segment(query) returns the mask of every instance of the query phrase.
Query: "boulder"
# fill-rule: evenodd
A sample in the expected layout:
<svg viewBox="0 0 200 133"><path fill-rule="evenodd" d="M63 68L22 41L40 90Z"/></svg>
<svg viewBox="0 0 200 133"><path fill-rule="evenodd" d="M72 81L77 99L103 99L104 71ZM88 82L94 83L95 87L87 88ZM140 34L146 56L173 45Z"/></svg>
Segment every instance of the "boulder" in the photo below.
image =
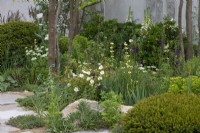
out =
<svg viewBox="0 0 200 133"><path fill-rule="evenodd" d="M80 99L72 103L67 106L62 110L63 118L65 118L70 114L77 111L77 108L80 102L82 101L86 102L91 109L96 111L103 112L103 109L97 101L85 99ZM134 107L130 106L121 105L121 112L123 113L127 113L128 111L129 110Z"/></svg>

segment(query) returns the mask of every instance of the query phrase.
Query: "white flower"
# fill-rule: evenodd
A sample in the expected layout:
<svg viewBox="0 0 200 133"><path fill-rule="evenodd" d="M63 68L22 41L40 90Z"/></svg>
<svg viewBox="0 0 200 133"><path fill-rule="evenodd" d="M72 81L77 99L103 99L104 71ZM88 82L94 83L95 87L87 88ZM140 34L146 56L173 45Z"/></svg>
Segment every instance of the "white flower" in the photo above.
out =
<svg viewBox="0 0 200 133"><path fill-rule="evenodd" d="M125 46L129 45L125 42L124 45Z"/></svg>
<svg viewBox="0 0 200 133"><path fill-rule="evenodd" d="M77 88L76 86L74 89L75 92L78 92L79 90L78 86Z"/></svg>
<svg viewBox="0 0 200 133"><path fill-rule="evenodd" d="M26 52L26 55L30 55L30 52Z"/></svg>
<svg viewBox="0 0 200 133"><path fill-rule="evenodd" d="M142 67L137 68L140 70L144 70L146 68Z"/></svg>
<svg viewBox="0 0 200 133"><path fill-rule="evenodd" d="M151 68L156 69L156 67L155 66L151 66Z"/></svg>
<svg viewBox="0 0 200 133"><path fill-rule="evenodd" d="M103 79L102 76L99 76L98 79L99 81Z"/></svg>
<svg viewBox="0 0 200 133"><path fill-rule="evenodd" d="M144 70L143 73L146 73L148 71Z"/></svg>
<svg viewBox="0 0 200 133"><path fill-rule="evenodd" d="M74 77L78 76L74 73L72 73L72 76Z"/></svg>
<svg viewBox="0 0 200 133"><path fill-rule="evenodd" d="M83 74L79 74L79 77L82 78L85 76Z"/></svg>
<svg viewBox="0 0 200 133"><path fill-rule="evenodd" d="M41 56L41 54L39 53L37 53L37 56Z"/></svg>
<svg viewBox="0 0 200 133"><path fill-rule="evenodd" d="M112 42L109 44L114 45L114 43Z"/></svg>
<svg viewBox="0 0 200 133"><path fill-rule="evenodd" d="M47 34L44 39L44 40L48 40L49 38L48 34Z"/></svg>
<svg viewBox="0 0 200 133"><path fill-rule="evenodd" d="M91 86L92 85L94 84L94 80L92 78L90 81Z"/></svg>
<svg viewBox="0 0 200 133"><path fill-rule="evenodd" d="M38 58L34 57L30 60L33 61L37 59Z"/></svg>
<svg viewBox="0 0 200 133"><path fill-rule="evenodd" d="M39 19L43 17L43 13L40 13L36 15L36 18Z"/></svg>
<svg viewBox="0 0 200 133"><path fill-rule="evenodd" d="M91 79L91 77L87 77L86 81L90 81Z"/></svg>
<svg viewBox="0 0 200 133"><path fill-rule="evenodd" d="M86 71L82 70L83 73L89 75L91 74L90 71Z"/></svg>
<svg viewBox="0 0 200 133"><path fill-rule="evenodd" d="M133 39L129 39L129 42L132 43L133 41Z"/></svg>
<svg viewBox="0 0 200 133"><path fill-rule="evenodd" d="M48 48L46 48L45 51L48 51Z"/></svg>
<svg viewBox="0 0 200 133"><path fill-rule="evenodd" d="M101 64L98 69L101 70L103 69L103 66Z"/></svg>
<svg viewBox="0 0 200 133"><path fill-rule="evenodd" d="M72 85L69 83L68 82L67 87L70 87Z"/></svg>
<svg viewBox="0 0 200 133"><path fill-rule="evenodd" d="M47 57L47 53L42 55L40 56L42 57Z"/></svg>
<svg viewBox="0 0 200 133"><path fill-rule="evenodd" d="M100 71L100 74L103 75L104 75L104 71Z"/></svg>
<svg viewBox="0 0 200 133"><path fill-rule="evenodd" d="M131 71L128 71L129 74L131 74Z"/></svg>

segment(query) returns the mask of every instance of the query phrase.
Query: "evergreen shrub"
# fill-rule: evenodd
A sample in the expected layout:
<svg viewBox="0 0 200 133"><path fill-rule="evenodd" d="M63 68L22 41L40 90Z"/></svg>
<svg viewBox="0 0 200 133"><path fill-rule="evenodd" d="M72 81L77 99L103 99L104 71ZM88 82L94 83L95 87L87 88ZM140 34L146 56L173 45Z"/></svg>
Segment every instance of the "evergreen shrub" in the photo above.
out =
<svg viewBox="0 0 200 133"><path fill-rule="evenodd" d="M150 97L141 101L137 104L135 105L133 109L132 109L121 119L120 124L121 125L120 132L127 133L153 133L157 132L174 133L195 133L200 132L200 120L199 122L200 117L199 112L200 114L200 97L195 95L189 94L180 94L166 93L164 94L151 97Z"/></svg>
<svg viewBox="0 0 200 133"><path fill-rule="evenodd" d="M29 47L34 46L34 41L36 38L37 42L40 42L36 34L39 32L39 28L36 24L29 22L17 21L13 21L15 22L11 22L1 25L0 28L0 54L1 60L0 65L4 66L8 66L19 65L23 64L26 58L25 57L25 47Z"/></svg>

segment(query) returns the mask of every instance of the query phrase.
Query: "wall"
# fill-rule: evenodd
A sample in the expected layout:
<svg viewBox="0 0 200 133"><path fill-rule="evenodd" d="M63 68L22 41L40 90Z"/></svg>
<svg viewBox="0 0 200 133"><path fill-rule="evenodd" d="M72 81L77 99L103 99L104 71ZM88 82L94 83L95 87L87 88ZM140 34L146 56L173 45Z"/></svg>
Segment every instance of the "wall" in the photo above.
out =
<svg viewBox="0 0 200 133"><path fill-rule="evenodd" d="M0 0L0 14L3 16L7 16L7 15L9 11L16 12L18 9L22 15L23 13L24 18L23 16L23 20L29 21L33 20L29 17L28 8L32 6L30 5L35 5L33 4L33 0L29 0L29 2L23 2L23 0Z"/></svg>

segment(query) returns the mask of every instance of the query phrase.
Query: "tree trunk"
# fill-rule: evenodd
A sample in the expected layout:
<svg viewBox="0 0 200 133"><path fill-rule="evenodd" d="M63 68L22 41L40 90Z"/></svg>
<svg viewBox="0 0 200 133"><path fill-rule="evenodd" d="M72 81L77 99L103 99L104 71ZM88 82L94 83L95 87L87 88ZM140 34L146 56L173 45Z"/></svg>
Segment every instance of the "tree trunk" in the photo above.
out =
<svg viewBox="0 0 200 133"><path fill-rule="evenodd" d="M48 19L48 31L49 37L48 41L49 39L48 47L49 51L48 52L48 63L49 69L51 74L57 74L59 70L60 65L58 52L59 52L58 49L59 51L58 46L57 31L57 23L58 15L59 1L57 0L49 0Z"/></svg>
<svg viewBox="0 0 200 133"><path fill-rule="evenodd" d="M182 14L183 0L180 0L179 8L178 15L178 22L179 34L178 38L179 42L179 46L181 54L182 59L185 60L185 56L184 49L183 41L182 28Z"/></svg>
<svg viewBox="0 0 200 133"><path fill-rule="evenodd" d="M78 34L80 30L79 21L80 15L79 17L80 12L79 9L79 0L71 0L70 3L70 16L69 31L69 40L68 45L67 60L67 64L70 64L70 60L72 52L72 45L74 37Z"/></svg>
<svg viewBox="0 0 200 133"><path fill-rule="evenodd" d="M192 38L192 0L187 0L186 7L186 25L187 39L188 42L187 47L187 56L186 58L187 60L192 59L193 55L193 51Z"/></svg>
<svg viewBox="0 0 200 133"><path fill-rule="evenodd" d="M200 0L199 0L199 4L198 8L199 6L198 13L198 31L199 37L198 40L199 38L198 45L198 55L200 58Z"/></svg>

